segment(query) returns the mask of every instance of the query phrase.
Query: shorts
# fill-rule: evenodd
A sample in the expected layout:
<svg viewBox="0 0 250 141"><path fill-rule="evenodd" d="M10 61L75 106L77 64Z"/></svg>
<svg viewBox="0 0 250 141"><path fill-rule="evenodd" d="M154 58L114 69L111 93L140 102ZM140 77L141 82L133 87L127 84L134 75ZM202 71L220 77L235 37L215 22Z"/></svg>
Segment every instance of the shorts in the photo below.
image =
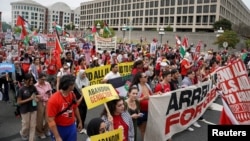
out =
<svg viewBox="0 0 250 141"><path fill-rule="evenodd" d="M142 123L147 122L148 114L148 112L145 112L141 111L141 113L145 114L143 116L138 118L137 120L137 124L139 127Z"/></svg>

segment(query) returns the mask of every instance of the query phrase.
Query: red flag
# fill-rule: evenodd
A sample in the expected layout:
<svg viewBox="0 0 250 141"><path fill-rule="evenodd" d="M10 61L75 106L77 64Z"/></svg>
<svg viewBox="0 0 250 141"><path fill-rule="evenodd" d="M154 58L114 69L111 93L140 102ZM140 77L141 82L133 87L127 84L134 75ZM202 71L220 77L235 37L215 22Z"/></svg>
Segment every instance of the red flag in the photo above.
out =
<svg viewBox="0 0 250 141"><path fill-rule="evenodd" d="M16 23L17 26L21 26L22 28L21 37L24 37L29 34L28 33L26 30L26 29L24 25L25 25L25 19L19 15L18 15Z"/></svg>
<svg viewBox="0 0 250 141"><path fill-rule="evenodd" d="M179 47L181 46L181 42L178 36L174 37L176 38L176 46Z"/></svg>
<svg viewBox="0 0 250 141"><path fill-rule="evenodd" d="M184 48L187 49L188 47L188 39L185 35L182 43L182 46L186 47Z"/></svg>
<svg viewBox="0 0 250 141"><path fill-rule="evenodd" d="M203 42L199 41L196 47L196 48L195 52L199 52L200 54L200 51L202 43Z"/></svg>
<svg viewBox="0 0 250 141"><path fill-rule="evenodd" d="M62 49L59 41L57 37L56 39L56 45L54 51L54 55L56 62L56 66L57 68L61 68L62 66L61 61L61 57L60 56L62 52Z"/></svg>
<svg viewBox="0 0 250 141"><path fill-rule="evenodd" d="M219 120L220 125L232 125L232 123L230 119L226 114L224 108L223 108L221 112L220 118L220 122Z"/></svg>
<svg viewBox="0 0 250 141"><path fill-rule="evenodd" d="M96 33L97 30L95 25L93 25L92 28L92 33Z"/></svg>

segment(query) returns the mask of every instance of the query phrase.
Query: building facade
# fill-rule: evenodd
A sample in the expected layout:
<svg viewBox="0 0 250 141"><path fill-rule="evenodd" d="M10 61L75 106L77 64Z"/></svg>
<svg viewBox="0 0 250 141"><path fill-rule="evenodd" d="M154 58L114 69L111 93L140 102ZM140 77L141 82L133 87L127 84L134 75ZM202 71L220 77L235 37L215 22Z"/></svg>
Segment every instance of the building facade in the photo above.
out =
<svg viewBox="0 0 250 141"><path fill-rule="evenodd" d="M82 29L93 25L94 21L99 20L105 21L109 26L117 30L122 30L122 26L125 24L128 26L132 26L133 30L158 30L162 27L172 27L174 32L179 31L195 32L204 31L213 31L213 26L214 22L224 18L230 20L234 24L243 24L250 25L250 12L244 3L240 0L93 0L95 1L82 2L80 8L81 8L80 17L80 28Z"/></svg>
<svg viewBox="0 0 250 141"><path fill-rule="evenodd" d="M24 0L22 1L13 2L11 3L12 9L12 26L15 26L18 15L21 15L24 19L28 21L29 24L33 27L37 29L39 28L42 29L46 29L46 18L47 8L44 6L34 1L30 0Z"/></svg>
<svg viewBox="0 0 250 141"><path fill-rule="evenodd" d="M55 22L59 25L63 27L68 24L73 23L73 24L78 26L79 25L80 13L80 7L76 8L77 9L72 10L67 4L60 2L55 3L50 6L44 6L32 0L20 0L22 1L13 2L11 3L12 11L12 26L15 26L16 20L18 15L20 15L33 27L40 30L41 31L47 32L52 29L52 24Z"/></svg>

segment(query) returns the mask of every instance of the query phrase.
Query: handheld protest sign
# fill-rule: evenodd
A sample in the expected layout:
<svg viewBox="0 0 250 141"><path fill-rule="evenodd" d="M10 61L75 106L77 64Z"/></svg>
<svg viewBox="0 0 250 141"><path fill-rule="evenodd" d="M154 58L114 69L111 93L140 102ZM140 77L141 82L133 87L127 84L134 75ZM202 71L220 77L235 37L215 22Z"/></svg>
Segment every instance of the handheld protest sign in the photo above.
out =
<svg viewBox="0 0 250 141"><path fill-rule="evenodd" d="M109 101L111 101L115 99L119 99L119 96L111 84L96 84L98 85L93 85L86 87L85 86L82 90L82 93L86 102L88 109L90 109L96 107L105 103Z"/></svg>
<svg viewBox="0 0 250 141"><path fill-rule="evenodd" d="M106 140L119 141L123 141L123 135L122 130L123 129L119 128L118 129L103 133L104 134L94 135L96 136L91 136L90 139L92 141L101 141L105 140L106 141Z"/></svg>

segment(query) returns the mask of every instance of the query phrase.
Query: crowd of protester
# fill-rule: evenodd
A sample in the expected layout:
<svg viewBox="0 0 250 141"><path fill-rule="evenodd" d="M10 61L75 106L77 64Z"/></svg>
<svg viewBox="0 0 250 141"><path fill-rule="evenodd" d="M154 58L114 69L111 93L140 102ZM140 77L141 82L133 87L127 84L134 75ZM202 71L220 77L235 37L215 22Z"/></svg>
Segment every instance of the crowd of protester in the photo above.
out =
<svg viewBox="0 0 250 141"><path fill-rule="evenodd" d="M1 74L0 82L1 90L3 94L3 101L7 102L11 102L9 95L12 90L14 94L14 102L17 108L14 115L22 118L22 127L20 130L21 139L26 140L33 141L36 135L42 139L51 136L52 139L58 141L69 141L76 140L77 132L84 133L90 136L103 133L107 131L119 128L123 129L124 141L136 141L138 135L137 128L138 127L143 140L146 128L148 112L148 101L150 96L155 95L161 95L167 92L197 84L208 80L210 74L220 67L240 58L240 55L230 54L226 51L218 52L211 50L202 53L192 52L188 48L184 57L181 57L178 48L165 45L157 49L155 53L150 53L150 45L137 45L132 48L127 44L119 44L116 50L109 51L105 50L101 53L96 51L94 46L90 52L90 60L86 59L84 50L78 46L71 47L66 45L61 57L62 68L56 68L57 61L50 52L43 51L39 51L35 44L33 50L26 49L22 43L19 43L20 54L16 57L11 57L11 50L6 50L3 45L0 50L0 63L13 63L15 67L15 73L5 73ZM107 65L111 65L111 70L104 78L101 82L107 84L109 79L113 79L121 76L118 70L118 64L125 62L134 62L131 72L132 77L127 97L111 101L107 103L111 116L105 110L101 113L97 114L98 118L93 118L85 130L85 121L87 114L87 107L82 94L81 89L90 85L90 83L85 73L85 69ZM250 55L248 55L244 61L247 66L250 66ZM60 112L61 107L67 108L64 112ZM196 127L200 127L197 121L193 125ZM194 131L193 127L189 127L188 131Z"/></svg>

